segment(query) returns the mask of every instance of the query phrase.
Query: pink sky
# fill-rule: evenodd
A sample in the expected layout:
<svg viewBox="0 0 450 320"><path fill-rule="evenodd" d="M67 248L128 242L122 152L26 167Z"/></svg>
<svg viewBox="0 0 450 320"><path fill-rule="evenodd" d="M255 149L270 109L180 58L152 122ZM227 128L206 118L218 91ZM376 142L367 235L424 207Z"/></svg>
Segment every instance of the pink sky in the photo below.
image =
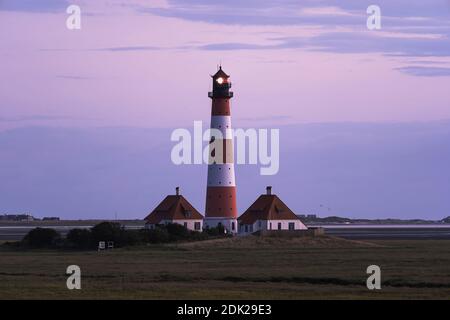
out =
<svg viewBox="0 0 450 320"><path fill-rule="evenodd" d="M365 51L364 48L344 53L325 50L314 51L307 47L278 46L282 38L295 38L308 39L333 32L355 35L382 42L392 38L401 42L404 38L416 40L443 37L434 30L409 32L389 25L378 31L370 31L365 28L366 12L327 6L299 9L299 15L318 17L318 22L304 24L270 25L241 23L227 24L154 14L150 9L175 9L178 3L160 1L133 1L121 6L119 1L72 1L82 8L82 31L69 31L65 25L66 15L64 8L46 11L32 12L25 10L0 11L0 56L2 61L0 71L1 129L27 125L90 126L134 126L157 127L191 126L193 120L208 120L210 103L207 95L210 85L209 74L213 74L219 62L230 75L234 85L233 113L235 125L254 125L253 117L259 125L273 125L289 123L357 121L371 122L422 121L450 119L450 76L416 76L398 70L423 61L422 67L437 65L445 70L449 65L450 55L419 57L405 55L395 56L386 48ZM361 24L335 24L321 23L320 17L361 16ZM255 46L245 49L229 49L225 45L235 43ZM183 10L215 10L187 4ZM224 49L204 49L206 45L224 44ZM145 6L150 12L136 10L137 6Z"/></svg>
<svg viewBox="0 0 450 320"><path fill-rule="evenodd" d="M176 166L170 160L170 132L177 127L192 128L194 120L209 122L211 102L207 95L211 85L210 76L220 62L231 77L235 96L232 100L233 127L280 127L280 172L274 176L259 176L259 167L237 166L238 208L242 213L269 184L295 212L362 217L442 218L449 215L450 107L450 0L377 0L382 12L382 30L369 31L366 27L368 0L233 0L221 1L199 0L82 0L0 0L0 212L29 212L38 216L55 215L67 218L112 218L116 212L121 217L142 218L178 184L199 211L204 209L206 166ZM81 6L82 30L71 31L66 28L66 8L70 3Z"/></svg>

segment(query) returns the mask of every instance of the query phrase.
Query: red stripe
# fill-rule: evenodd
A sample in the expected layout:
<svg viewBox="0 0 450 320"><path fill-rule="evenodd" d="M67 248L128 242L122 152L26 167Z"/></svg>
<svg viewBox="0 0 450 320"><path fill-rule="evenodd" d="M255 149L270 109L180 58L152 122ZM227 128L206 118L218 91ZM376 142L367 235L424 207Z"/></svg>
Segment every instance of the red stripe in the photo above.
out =
<svg viewBox="0 0 450 320"><path fill-rule="evenodd" d="M227 98L214 98L212 101L212 115L215 116L223 115L228 116L230 115L230 106L229 99Z"/></svg>
<svg viewBox="0 0 450 320"><path fill-rule="evenodd" d="M237 218L236 193L236 187L207 187L205 218L206 217L218 217L233 218Z"/></svg>

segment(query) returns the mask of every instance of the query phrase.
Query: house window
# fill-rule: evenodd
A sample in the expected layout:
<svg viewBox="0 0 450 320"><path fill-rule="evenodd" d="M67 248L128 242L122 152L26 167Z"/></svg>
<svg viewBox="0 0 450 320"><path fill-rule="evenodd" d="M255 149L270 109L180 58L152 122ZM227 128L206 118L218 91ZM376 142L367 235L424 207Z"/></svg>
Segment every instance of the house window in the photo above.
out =
<svg viewBox="0 0 450 320"><path fill-rule="evenodd" d="M272 230L272 223L270 221L269 226L269 230Z"/></svg>
<svg viewBox="0 0 450 320"><path fill-rule="evenodd" d="M280 221L278 224L278 230L282 230L282 224Z"/></svg>
<svg viewBox="0 0 450 320"><path fill-rule="evenodd" d="M248 232L248 225L245 225L245 232Z"/></svg>
<svg viewBox="0 0 450 320"><path fill-rule="evenodd" d="M195 222L194 227L195 230L200 230L201 228L201 223L199 222Z"/></svg>
<svg viewBox="0 0 450 320"><path fill-rule="evenodd" d="M290 222L289 225L289 230L295 230L295 223L294 222Z"/></svg>
<svg viewBox="0 0 450 320"><path fill-rule="evenodd" d="M190 210L183 208L181 209L183 209L183 213L185 217L190 218L192 216L192 212Z"/></svg>
<svg viewBox="0 0 450 320"><path fill-rule="evenodd" d="M188 228L188 223L186 222L184 222L184 227L187 228Z"/></svg>
<svg viewBox="0 0 450 320"><path fill-rule="evenodd" d="M235 228L235 222L232 222L231 228L234 232Z"/></svg>

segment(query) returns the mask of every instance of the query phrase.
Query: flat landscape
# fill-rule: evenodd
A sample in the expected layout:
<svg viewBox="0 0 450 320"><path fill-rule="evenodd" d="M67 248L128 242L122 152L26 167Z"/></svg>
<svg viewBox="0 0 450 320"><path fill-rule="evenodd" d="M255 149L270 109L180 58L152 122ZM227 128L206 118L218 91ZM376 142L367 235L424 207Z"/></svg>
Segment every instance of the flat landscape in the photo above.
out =
<svg viewBox="0 0 450 320"><path fill-rule="evenodd" d="M450 240L347 240L328 236L313 238L262 238L251 236L243 238L221 239L189 243L117 249L103 252L90 251L80 252L41 250L16 251L4 248L0 249L0 299L183 299L382 299L450 299ZM382 290L369 291L366 287L366 267L373 264L379 265L382 273ZM66 267L73 264L80 266L82 275L82 290L68 290L66 286Z"/></svg>

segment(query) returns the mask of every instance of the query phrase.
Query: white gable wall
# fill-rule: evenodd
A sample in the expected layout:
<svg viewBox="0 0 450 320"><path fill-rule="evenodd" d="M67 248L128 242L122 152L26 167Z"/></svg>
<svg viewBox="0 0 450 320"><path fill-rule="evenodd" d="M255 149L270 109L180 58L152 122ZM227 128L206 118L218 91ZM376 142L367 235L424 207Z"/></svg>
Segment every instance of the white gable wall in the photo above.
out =
<svg viewBox="0 0 450 320"><path fill-rule="evenodd" d="M294 223L294 230L306 230L307 228L300 220L296 219L292 220L268 220L268 227L266 230L289 230L289 225L290 223ZM280 223L281 228L282 229L278 228Z"/></svg>
<svg viewBox="0 0 450 320"><path fill-rule="evenodd" d="M291 220L257 220L254 224L248 225L239 225L239 233L248 234L258 231L263 230L279 230L279 223L282 230L289 230L289 224L292 223L294 224L294 230L307 230L307 228L301 221L297 219Z"/></svg>

